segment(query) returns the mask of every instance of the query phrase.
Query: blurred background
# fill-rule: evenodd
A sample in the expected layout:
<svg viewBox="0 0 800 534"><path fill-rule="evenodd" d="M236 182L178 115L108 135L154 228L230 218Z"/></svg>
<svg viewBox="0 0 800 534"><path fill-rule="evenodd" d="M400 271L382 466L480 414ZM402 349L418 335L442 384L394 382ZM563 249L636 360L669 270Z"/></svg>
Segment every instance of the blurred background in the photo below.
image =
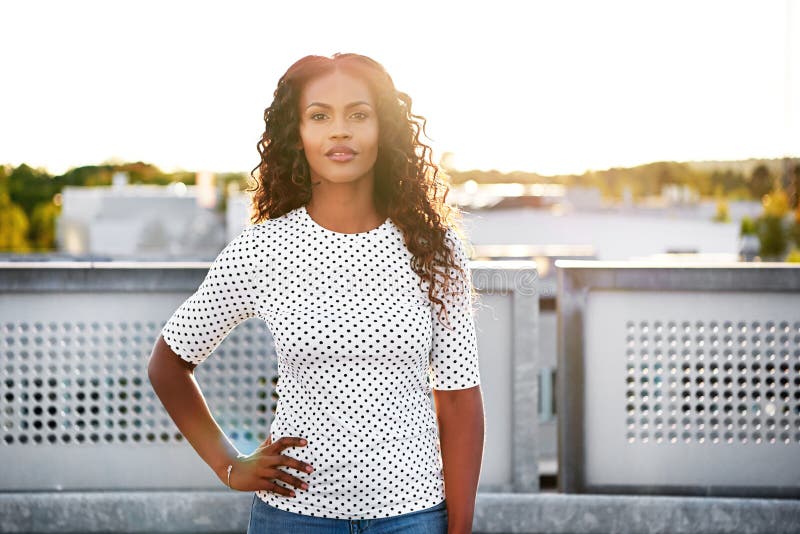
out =
<svg viewBox="0 0 800 534"><path fill-rule="evenodd" d="M4 2L0 4L2 65L5 76L0 103L0 247L4 258L210 258L247 223L248 199L242 191L259 160L255 146L263 127L262 116L281 74L300 56L356 50L383 63L399 88L413 96L415 112L426 116L435 159L449 175L454 188L448 199L464 208L469 235L474 245L520 245L524 248L476 248L475 257L540 257L545 246L570 245L573 253L607 260L671 255L686 260L799 260L797 185L800 174L800 72L800 10L794 1L614 2L499 2L489 7L471 4L407 2L398 11L379 13L369 2L331 3L197 2Z"/></svg>

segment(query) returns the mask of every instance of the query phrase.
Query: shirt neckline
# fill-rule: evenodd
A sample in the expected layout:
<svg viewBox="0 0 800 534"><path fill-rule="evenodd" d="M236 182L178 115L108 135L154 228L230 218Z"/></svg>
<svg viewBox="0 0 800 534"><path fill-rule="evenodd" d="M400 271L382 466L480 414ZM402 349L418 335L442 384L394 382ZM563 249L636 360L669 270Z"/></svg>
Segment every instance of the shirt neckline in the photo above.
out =
<svg viewBox="0 0 800 534"><path fill-rule="evenodd" d="M367 231L352 233L346 233L334 231L324 227L315 221L308 213L305 204L299 208L299 210L303 218L310 227L318 232L334 236L338 236L348 238L352 238L360 236L371 237L369 236L377 235L391 224L391 218L387 217L382 224L377 227Z"/></svg>

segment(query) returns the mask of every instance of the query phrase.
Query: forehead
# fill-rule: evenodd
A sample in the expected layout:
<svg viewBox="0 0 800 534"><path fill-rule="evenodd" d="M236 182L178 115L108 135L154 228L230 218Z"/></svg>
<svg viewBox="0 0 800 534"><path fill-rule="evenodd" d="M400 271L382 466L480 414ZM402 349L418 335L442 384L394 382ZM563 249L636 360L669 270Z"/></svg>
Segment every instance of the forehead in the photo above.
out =
<svg viewBox="0 0 800 534"><path fill-rule="evenodd" d="M367 83L361 79L340 71L336 71L310 80L303 89L300 98L300 104L303 109L314 101L341 107L352 102L361 100L373 105L373 99Z"/></svg>

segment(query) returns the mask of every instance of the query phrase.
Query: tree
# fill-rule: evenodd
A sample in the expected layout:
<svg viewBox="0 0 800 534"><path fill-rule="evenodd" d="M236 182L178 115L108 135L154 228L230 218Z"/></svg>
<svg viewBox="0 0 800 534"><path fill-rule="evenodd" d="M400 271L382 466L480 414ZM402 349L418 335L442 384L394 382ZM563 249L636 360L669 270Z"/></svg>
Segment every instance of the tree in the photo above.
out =
<svg viewBox="0 0 800 534"><path fill-rule="evenodd" d="M755 167L750 177L748 185L751 194L754 199L760 199L772 190L774 183L774 179L768 167L764 164L760 164Z"/></svg>
<svg viewBox="0 0 800 534"><path fill-rule="evenodd" d="M748 216L744 216L741 220L740 225L740 236L753 235L757 235L757 227L756 223L753 219Z"/></svg>
<svg viewBox="0 0 800 534"><path fill-rule="evenodd" d="M715 191L717 187L721 187L724 194L730 198L731 194L735 194L740 188L744 187L747 182L742 173L729 169L712 171L709 179L711 185ZM747 194L749 197L749 192Z"/></svg>
<svg viewBox="0 0 800 534"><path fill-rule="evenodd" d="M798 204L793 213L794 215L792 223L789 229L789 236L792 241L797 248L800 248L800 204Z"/></svg>
<svg viewBox="0 0 800 534"><path fill-rule="evenodd" d="M785 217L789 212L789 202L787 193L779 184L775 189L775 190L767 194L762 197L762 204L765 215L781 218Z"/></svg>
<svg viewBox="0 0 800 534"><path fill-rule="evenodd" d="M52 201L38 204L34 209L30 219L30 225L31 241L35 249L42 251L49 251L55 249L56 233L56 220L60 212L60 208Z"/></svg>
<svg viewBox="0 0 800 534"><path fill-rule="evenodd" d="M760 243L760 257L767 259L778 259L786 252L788 241L787 237L780 219L774 217L762 216L758 221L758 235Z"/></svg>
<svg viewBox="0 0 800 534"><path fill-rule="evenodd" d="M786 193L778 183L775 191L765 194L762 199L762 203L764 211L758 221L758 234L761 245L760 255L764 258L779 258L785 254L788 244L788 232L784 225L785 216L789 212L788 197Z"/></svg>
<svg viewBox="0 0 800 534"><path fill-rule="evenodd" d="M48 202L61 188L45 170L35 169L25 164L22 164L12 170L8 178L8 192L12 201L23 208L28 217L32 214L34 207L41 202Z"/></svg>
<svg viewBox="0 0 800 534"><path fill-rule="evenodd" d="M27 234L29 226L28 219L23 209L19 206L12 202L9 193L3 189L0 189L0 251L7 252L27 252L31 249L27 239Z"/></svg>

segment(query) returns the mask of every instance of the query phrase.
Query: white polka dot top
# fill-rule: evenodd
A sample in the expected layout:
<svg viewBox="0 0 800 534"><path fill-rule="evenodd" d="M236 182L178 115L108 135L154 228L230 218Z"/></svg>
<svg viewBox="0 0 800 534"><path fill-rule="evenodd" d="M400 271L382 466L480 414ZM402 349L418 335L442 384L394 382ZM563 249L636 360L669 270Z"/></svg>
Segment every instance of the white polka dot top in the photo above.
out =
<svg viewBox="0 0 800 534"><path fill-rule="evenodd" d="M447 305L449 324L441 325L427 296L428 284L413 271L401 231L390 219L374 230L349 234L332 231L316 223L302 206L280 217L247 227L220 252L197 291L180 306L164 326L161 335L178 356L197 365L204 361L237 324L255 316L265 321L274 339L278 362L277 405L270 432L273 442L285 435L307 438L306 447L288 447L283 453L315 466L310 474L284 466L279 468L308 483L308 490L297 489L279 480L278 485L296 490L294 498L263 490L255 492L264 502L278 509L313 516L343 519L383 518L421 510L443 502L445 495L438 427L429 391L465 389L480 384L476 336L469 285L472 278L451 282L452 292L436 294ZM447 237L458 264L470 273L466 252L457 234L448 228Z"/></svg>

